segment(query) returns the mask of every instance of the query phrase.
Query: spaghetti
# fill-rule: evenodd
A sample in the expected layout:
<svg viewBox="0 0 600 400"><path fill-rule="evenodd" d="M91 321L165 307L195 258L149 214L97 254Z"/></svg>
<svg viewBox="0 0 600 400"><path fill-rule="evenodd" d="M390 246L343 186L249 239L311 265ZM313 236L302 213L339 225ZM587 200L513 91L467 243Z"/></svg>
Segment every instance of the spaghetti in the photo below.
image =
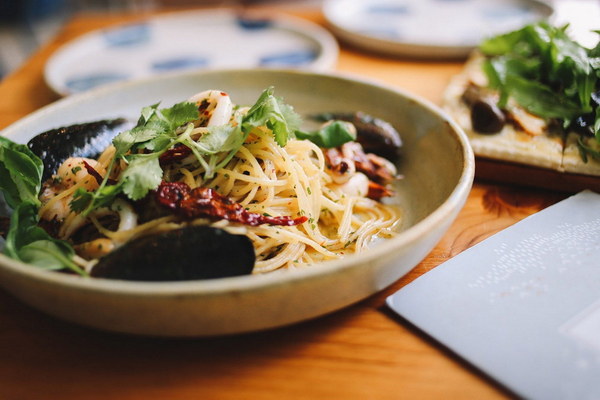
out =
<svg viewBox="0 0 600 400"><path fill-rule="evenodd" d="M380 201L380 196L392 194L386 187L390 180L375 182L357 160L371 160L368 168L384 169L390 177L397 175L392 164L372 154L365 154L357 142L349 141L327 149L318 146L316 141L296 139L292 132L284 141L278 131L282 120L292 126L289 120L271 116L265 121L253 122L251 118L258 108L241 108L234 105L226 93L212 90L200 93L189 100L194 105L198 115L192 120L176 127L169 137L150 136L154 143L136 148L141 139L130 140L135 144L123 151L122 141L134 131L123 134L97 160L69 159L59 169L54 180L46 184L39 213L43 220L59 222L57 237L74 242L78 263L89 271L99 257L135 238L197 224L214 226L249 237L254 246L256 257L254 273L264 273L283 268L297 268L363 251L373 240L392 236L400 218L400 210ZM134 179L150 179L130 171L142 157L151 160L151 150L158 147L159 140L172 140L155 161L160 164L160 182L141 196L129 187ZM104 201L103 193L120 184L124 194ZM93 227L96 233L90 237L76 239L79 232ZM148 209L156 209L157 203L166 207L148 217ZM268 103L278 105L284 116L292 110L279 103ZM162 115L155 111L160 119L176 113L163 110ZM185 208L192 203L198 208L193 214ZM373 187L379 187L381 194L373 195ZM262 96L265 104L275 98ZM221 136L219 147L215 146L217 134ZM257 223L249 223L249 215ZM94 202L102 204L94 208Z"/></svg>

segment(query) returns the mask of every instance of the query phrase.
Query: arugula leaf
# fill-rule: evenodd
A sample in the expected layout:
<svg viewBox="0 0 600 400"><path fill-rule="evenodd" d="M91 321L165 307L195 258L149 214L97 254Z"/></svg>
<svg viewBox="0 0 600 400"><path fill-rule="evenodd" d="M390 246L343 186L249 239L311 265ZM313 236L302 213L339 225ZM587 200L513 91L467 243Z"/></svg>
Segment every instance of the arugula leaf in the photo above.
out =
<svg viewBox="0 0 600 400"><path fill-rule="evenodd" d="M554 27L544 22L526 26L519 30L491 38L481 43L480 50L489 57L483 68L491 87L500 91L499 107L504 107L510 97L531 113L546 119L558 119L566 127L577 117L594 112L596 107L591 102L592 94L600 90L600 42L594 49L588 50L570 38L566 33L568 26Z"/></svg>
<svg viewBox="0 0 600 400"><path fill-rule="evenodd" d="M299 128L301 119L294 111L292 107L286 104L280 99L273 97L274 88L270 87L263 91L259 98L244 117L242 123L242 131L247 134L253 129L264 125L272 131L276 141L281 147L285 146L289 138L293 138L295 131Z"/></svg>
<svg viewBox="0 0 600 400"><path fill-rule="evenodd" d="M528 110L533 114L546 118L556 118L571 119L581 115L582 111L578 104L567 98L551 90L546 86L532 80L527 79L514 75L508 77L505 84L507 89L519 104Z"/></svg>
<svg viewBox="0 0 600 400"><path fill-rule="evenodd" d="M331 148L338 147L347 142L356 140L356 131L349 127L353 126L348 122L336 120L324 126L317 131L307 133L300 131L296 131L296 137L299 139L304 139L309 140L322 148Z"/></svg>
<svg viewBox="0 0 600 400"><path fill-rule="evenodd" d="M30 202L34 204L39 205L38 195L41 187L41 180L43 169L43 163L27 146L15 143L4 137L0 136L0 189L4 193L5 199L9 206L14 209L22 202Z"/></svg>
<svg viewBox="0 0 600 400"><path fill-rule="evenodd" d="M88 274L73 262L74 250L67 242L53 238L44 230L38 226L38 205L27 201L25 201L15 208L11 217L11 226L6 239L5 253L12 258L46 269L57 270L67 268L83 276Z"/></svg>

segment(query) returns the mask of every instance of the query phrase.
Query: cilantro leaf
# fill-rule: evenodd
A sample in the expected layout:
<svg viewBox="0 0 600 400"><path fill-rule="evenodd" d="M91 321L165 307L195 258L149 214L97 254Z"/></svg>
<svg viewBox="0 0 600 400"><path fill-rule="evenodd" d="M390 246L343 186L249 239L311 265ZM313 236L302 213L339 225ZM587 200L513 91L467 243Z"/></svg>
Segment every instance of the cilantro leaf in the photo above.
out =
<svg viewBox="0 0 600 400"><path fill-rule="evenodd" d="M159 185L162 179L163 172L159 162L159 153L152 153L148 154L137 154L128 156L127 160L129 164L121 176L120 180L123 192L132 200L138 200L142 198L151 190L156 189Z"/></svg>
<svg viewBox="0 0 600 400"><path fill-rule="evenodd" d="M321 148L331 148L338 147L347 142L356 140L356 132L351 127L352 125L348 122L336 120L322 127L317 131L307 133L300 131L296 131L296 137L299 139L305 139L311 141Z"/></svg>
<svg viewBox="0 0 600 400"><path fill-rule="evenodd" d="M93 192L89 192L82 188L78 188L75 192L72 200L69 205L71 209L84 215L88 215L92 211L96 209L109 206L120 193L122 193L122 184L120 183L114 185L101 186Z"/></svg>
<svg viewBox="0 0 600 400"><path fill-rule="evenodd" d="M294 132L300 127L300 117L294 112L293 108L273 96L274 88L271 87L262 92L257 101L243 118L242 125L243 132L248 133L253 129L264 125L272 131L276 141L281 147L285 146L289 138L294 138Z"/></svg>
<svg viewBox="0 0 600 400"><path fill-rule="evenodd" d="M198 108L195 103L185 102L175 104L175 105L170 108L160 110L164 119L169 125L168 130L172 131L181 126L186 124L199 118Z"/></svg>
<svg viewBox="0 0 600 400"><path fill-rule="evenodd" d="M162 109L158 109L159 103L144 108L136 126L130 130L121 133L113 139L113 144L116 148L118 157L124 156L128 151L140 148L155 151L160 151L164 150L170 146L176 138L175 131L179 127L195 120L199 117L198 109L195 104L186 102L176 104L169 108Z"/></svg>
<svg viewBox="0 0 600 400"><path fill-rule="evenodd" d="M209 131L203 135L196 141L189 139L185 144L189 147L195 146L204 154L210 155L225 151L237 150L242 146L244 141L247 136L242 131L238 123L234 125L229 125L213 126L208 128Z"/></svg>

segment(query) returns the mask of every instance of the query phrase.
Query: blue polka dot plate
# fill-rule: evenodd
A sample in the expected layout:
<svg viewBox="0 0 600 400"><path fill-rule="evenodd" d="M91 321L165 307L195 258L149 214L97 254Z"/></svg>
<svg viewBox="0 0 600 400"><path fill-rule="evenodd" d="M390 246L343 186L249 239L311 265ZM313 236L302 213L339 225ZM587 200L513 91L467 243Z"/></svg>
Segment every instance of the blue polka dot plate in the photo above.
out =
<svg viewBox="0 0 600 400"><path fill-rule="evenodd" d="M548 4L532 0L326 0L323 6L323 12L333 32L341 39L348 43L367 50L391 55L410 56L428 58L455 58L464 57L485 37L513 30L533 21L550 18L554 11Z"/></svg>
<svg viewBox="0 0 600 400"><path fill-rule="evenodd" d="M45 78L48 85L59 94L66 95L85 91L105 84L183 70L231 68L283 68L322 71L332 69L337 61L338 49L335 39L328 31L308 21L289 17L258 14L240 14L230 10L210 10L172 13L134 23L92 32L66 44L51 57L45 67Z"/></svg>

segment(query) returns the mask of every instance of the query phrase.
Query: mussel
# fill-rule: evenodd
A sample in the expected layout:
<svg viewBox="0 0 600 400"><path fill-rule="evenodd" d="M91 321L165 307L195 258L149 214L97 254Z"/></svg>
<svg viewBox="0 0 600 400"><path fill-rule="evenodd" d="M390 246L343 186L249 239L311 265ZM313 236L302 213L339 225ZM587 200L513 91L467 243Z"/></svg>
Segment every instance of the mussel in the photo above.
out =
<svg viewBox="0 0 600 400"><path fill-rule="evenodd" d="M131 122L123 118L116 119L104 120L72 125L53 129L39 134L30 140L27 145L36 155L42 159L44 165L43 180L50 178L67 158L74 157L97 158L101 152L109 146L116 135L130 127Z"/></svg>
<svg viewBox="0 0 600 400"><path fill-rule="evenodd" d="M341 120L351 122L355 127L357 131L357 140L362 146L366 153L372 153L393 161L397 159L399 155L399 150L402 145L402 140L400 134L390 123L360 111L355 112L333 112L323 113L312 116L313 119L324 122L332 120Z"/></svg>
<svg viewBox="0 0 600 400"><path fill-rule="evenodd" d="M175 281L218 278L251 274L254 266L255 255L253 246L249 238L243 235L233 235L221 229L205 226L190 226L166 232L160 234L141 237L129 242L101 258L91 271L92 277L138 281Z"/></svg>

